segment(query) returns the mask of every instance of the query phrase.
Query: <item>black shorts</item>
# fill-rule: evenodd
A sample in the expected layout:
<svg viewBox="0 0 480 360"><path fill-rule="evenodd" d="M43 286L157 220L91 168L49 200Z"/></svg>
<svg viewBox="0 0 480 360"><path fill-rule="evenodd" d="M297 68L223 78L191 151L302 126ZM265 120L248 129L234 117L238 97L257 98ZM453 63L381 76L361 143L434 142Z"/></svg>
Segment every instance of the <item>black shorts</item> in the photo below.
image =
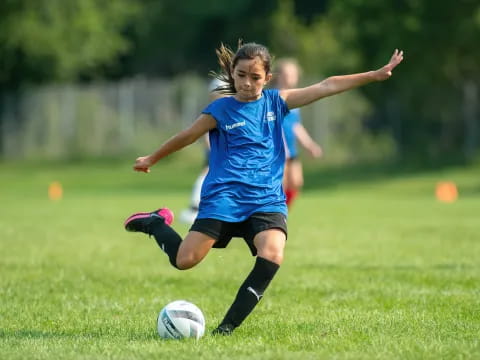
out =
<svg viewBox="0 0 480 360"><path fill-rule="evenodd" d="M210 218L196 219L189 231L196 231L204 234L216 239L214 248L226 248L233 237L239 237L244 239L248 246L253 256L257 255L257 250L253 242L254 237L261 232L270 229L278 229L283 231L287 237L287 227L286 216L281 213L255 213L243 222L228 222Z"/></svg>

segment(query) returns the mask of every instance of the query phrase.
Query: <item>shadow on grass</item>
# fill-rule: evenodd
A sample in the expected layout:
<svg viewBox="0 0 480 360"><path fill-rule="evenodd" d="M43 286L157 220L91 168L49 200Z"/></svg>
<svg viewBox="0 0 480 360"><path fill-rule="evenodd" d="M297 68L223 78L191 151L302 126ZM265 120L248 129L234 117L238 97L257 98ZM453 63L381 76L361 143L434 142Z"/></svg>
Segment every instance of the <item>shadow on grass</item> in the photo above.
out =
<svg viewBox="0 0 480 360"><path fill-rule="evenodd" d="M39 339L43 340L54 339L99 339L116 337L133 341L150 341L158 338L157 333L152 332L121 334L114 335L100 329L91 331L81 331L77 332L71 331L49 331L33 329L9 330L2 329L0 332L0 339Z"/></svg>
<svg viewBox="0 0 480 360"><path fill-rule="evenodd" d="M133 160L129 161L120 158L106 159L83 159L64 161L46 161L0 162L0 173L10 174L14 176L8 181L15 181L15 176L32 177L33 181L45 181L49 176L65 183L70 189L101 193L123 191L127 193L157 193L163 190L171 192L190 192L193 183L204 166L199 157L194 159L187 156L174 155L161 161L149 175L134 172L132 168ZM480 169L479 162L468 163L458 159L443 160L442 162L431 162L417 160L362 162L341 165L327 164L321 162L304 159L305 191L317 189L327 189L344 185L370 183L384 180L405 178L413 176L436 176L441 177L442 172L457 169ZM480 194L480 180L463 185L462 194L467 195L473 195Z"/></svg>
<svg viewBox="0 0 480 360"><path fill-rule="evenodd" d="M392 179L399 179L413 176L434 174L440 172L462 167L466 169L470 167L475 168L475 165L461 164L457 163L451 164L447 163L439 164L422 164L389 162L363 163L340 165L333 165L315 166L315 168L310 161L305 167L305 183L304 190L311 190L321 188L330 188L349 184L368 183ZM463 190L464 193L475 194L480 194L480 182Z"/></svg>
<svg viewBox="0 0 480 360"><path fill-rule="evenodd" d="M440 264L426 265L415 265L411 264L393 265L380 265L358 264L347 265L345 264L305 264L302 266L306 269L326 270L337 271L342 270L359 272L368 271L378 271L382 272L387 271L418 271L441 270L449 271L456 270L471 270L479 267L471 264L455 263L438 263Z"/></svg>

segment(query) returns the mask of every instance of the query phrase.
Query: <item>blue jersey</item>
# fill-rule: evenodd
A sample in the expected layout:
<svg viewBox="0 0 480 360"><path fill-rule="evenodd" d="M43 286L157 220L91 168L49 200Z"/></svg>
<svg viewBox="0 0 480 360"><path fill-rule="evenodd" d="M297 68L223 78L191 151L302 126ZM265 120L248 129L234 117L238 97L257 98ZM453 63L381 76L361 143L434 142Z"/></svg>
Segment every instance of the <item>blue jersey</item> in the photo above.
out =
<svg viewBox="0 0 480 360"><path fill-rule="evenodd" d="M290 158L294 158L298 156L296 136L294 132L294 128L297 124L301 122L300 110L298 109L292 109L288 115L286 115L283 123L283 127L285 139L285 143L287 147L288 152L287 156Z"/></svg>
<svg viewBox="0 0 480 360"><path fill-rule="evenodd" d="M210 131L210 147L209 170L202 187L198 218L212 218L229 222L240 222L257 212L279 212L287 215L287 209L282 185L283 171L285 159L285 150L282 132L282 124L284 117L289 111L285 102L280 96L278 90L263 90L261 98L252 102L241 102L232 97L219 98L207 106L202 112L211 115L217 122L216 128Z"/></svg>

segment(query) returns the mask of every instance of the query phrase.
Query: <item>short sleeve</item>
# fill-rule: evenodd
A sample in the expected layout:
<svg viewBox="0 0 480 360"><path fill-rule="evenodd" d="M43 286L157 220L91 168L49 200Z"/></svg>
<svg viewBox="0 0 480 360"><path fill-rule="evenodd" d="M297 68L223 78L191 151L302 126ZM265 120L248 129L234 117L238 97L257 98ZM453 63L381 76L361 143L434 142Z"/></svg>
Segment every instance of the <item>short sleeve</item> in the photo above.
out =
<svg viewBox="0 0 480 360"><path fill-rule="evenodd" d="M294 123L302 123L301 113L299 108L296 108L290 111L290 112L293 116L294 114Z"/></svg>
<svg viewBox="0 0 480 360"><path fill-rule="evenodd" d="M210 115L216 120L217 124L217 128L219 124L220 124L222 116L221 115L224 104L224 98L220 98L220 99L215 100L205 107L200 113Z"/></svg>
<svg viewBox="0 0 480 360"><path fill-rule="evenodd" d="M283 119L286 115L290 113L290 111L285 101L280 95L280 93L278 89L270 89L265 91L265 93L269 96L273 106L275 107L275 112L276 110L277 114L281 116L283 122Z"/></svg>
<svg viewBox="0 0 480 360"><path fill-rule="evenodd" d="M212 115L213 117L215 110L215 104L214 106L215 101L213 101L204 108L201 113L204 114Z"/></svg>

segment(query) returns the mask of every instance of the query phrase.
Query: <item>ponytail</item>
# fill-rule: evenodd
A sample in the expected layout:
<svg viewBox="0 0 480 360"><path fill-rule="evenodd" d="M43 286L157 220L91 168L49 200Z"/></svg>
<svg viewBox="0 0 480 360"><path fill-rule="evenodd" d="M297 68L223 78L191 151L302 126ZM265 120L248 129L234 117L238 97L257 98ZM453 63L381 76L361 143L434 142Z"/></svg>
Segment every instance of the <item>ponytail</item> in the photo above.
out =
<svg viewBox="0 0 480 360"><path fill-rule="evenodd" d="M231 95L236 94L233 77L231 72L232 68L233 61L235 54L230 48L226 46L222 43L220 47L216 51L218 62L221 68L221 73L210 72L210 76L211 75L220 81L223 84L218 86L212 91L227 95Z"/></svg>
<svg viewBox="0 0 480 360"><path fill-rule="evenodd" d="M209 73L224 84L216 87L213 91L227 95L234 95L237 91L235 88L232 72L239 60L260 58L263 63L265 70L268 75L271 71L272 58L267 48L262 45L254 43L248 43L244 44L242 39L239 39L236 53L222 43L220 47L216 51L218 62L221 68L221 72L217 73L212 71Z"/></svg>

